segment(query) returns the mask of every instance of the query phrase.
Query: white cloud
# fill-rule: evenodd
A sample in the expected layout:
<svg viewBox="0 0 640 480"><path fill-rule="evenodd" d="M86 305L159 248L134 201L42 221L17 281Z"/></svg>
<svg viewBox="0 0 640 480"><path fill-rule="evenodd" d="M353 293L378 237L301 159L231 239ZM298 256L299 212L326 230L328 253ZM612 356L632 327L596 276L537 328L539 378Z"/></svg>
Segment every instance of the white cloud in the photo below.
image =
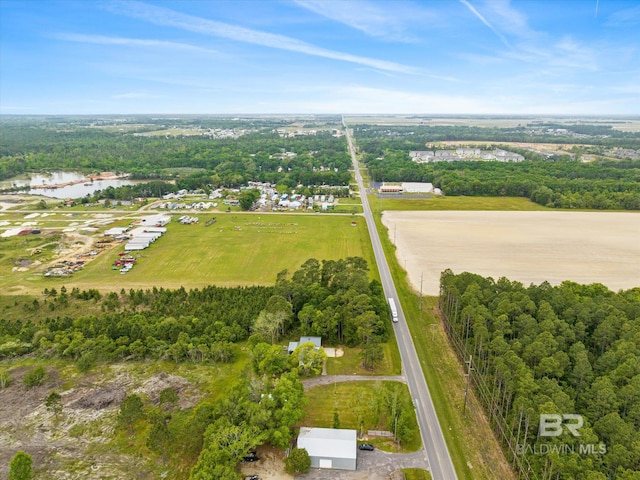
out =
<svg viewBox="0 0 640 480"><path fill-rule="evenodd" d="M135 1L129 2L118 2L114 4L120 6L116 13L144 20L153 24L173 27L205 35L224 38L240 42L247 43L337 60L363 65L382 70L408 74L420 74L419 69L409 66L388 61L354 55L337 51L325 49L287 36L250 29L181 13L167 8L150 5Z"/></svg>
<svg viewBox="0 0 640 480"><path fill-rule="evenodd" d="M511 48L510 44L506 37L495 27L481 14L478 11L472 4L470 4L468 0L458 0L463 4L485 25L498 37L505 46Z"/></svg>
<svg viewBox="0 0 640 480"><path fill-rule="evenodd" d="M406 42L412 42L417 40L407 33L405 25L408 19L401 3L397 1L390 3L374 3L364 0L335 0L331 1L321 0L294 0L298 5L317 14L360 31L370 36L390 40ZM424 12L413 9L410 13L415 21L415 16L424 16ZM381 7L391 7L385 10Z"/></svg>
<svg viewBox="0 0 640 480"><path fill-rule="evenodd" d="M138 46L143 47L153 47L177 49L188 50L211 54L220 55L218 51L204 48L184 43L147 39L140 39L120 37L115 37L95 35L73 34L57 34L54 38L66 41L95 44L108 45Z"/></svg>

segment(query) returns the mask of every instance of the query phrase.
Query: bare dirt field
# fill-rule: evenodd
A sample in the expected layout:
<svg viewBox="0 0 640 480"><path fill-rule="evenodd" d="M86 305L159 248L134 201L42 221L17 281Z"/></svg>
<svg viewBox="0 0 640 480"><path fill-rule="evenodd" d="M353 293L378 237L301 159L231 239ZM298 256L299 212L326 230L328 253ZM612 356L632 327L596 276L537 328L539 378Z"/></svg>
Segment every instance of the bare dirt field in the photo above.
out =
<svg viewBox="0 0 640 480"><path fill-rule="evenodd" d="M383 213L383 223L389 230L391 238L396 244L398 262L407 270L410 283L419 291L422 277L422 292L429 295L438 295L440 273L449 267L455 274L467 271L497 279L503 276L526 284L548 282L555 285L567 280L586 284L600 282L615 291L640 286L640 213L622 212L565 212L529 211L525 212L471 211L437 211L429 212L389 211Z"/></svg>

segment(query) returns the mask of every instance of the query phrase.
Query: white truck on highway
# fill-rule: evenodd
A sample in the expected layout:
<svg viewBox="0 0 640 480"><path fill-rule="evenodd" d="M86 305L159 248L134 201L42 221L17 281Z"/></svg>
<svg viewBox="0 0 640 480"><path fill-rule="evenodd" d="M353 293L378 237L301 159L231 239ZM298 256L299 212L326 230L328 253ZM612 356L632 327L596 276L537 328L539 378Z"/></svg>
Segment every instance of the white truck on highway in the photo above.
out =
<svg viewBox="0 0 640 480"><path fill-rule="evenodd" d="M398 321L398 315L396 306L395 302L393 298L388 298L388 301L391 313L393 323L397 323Z"/></svg>

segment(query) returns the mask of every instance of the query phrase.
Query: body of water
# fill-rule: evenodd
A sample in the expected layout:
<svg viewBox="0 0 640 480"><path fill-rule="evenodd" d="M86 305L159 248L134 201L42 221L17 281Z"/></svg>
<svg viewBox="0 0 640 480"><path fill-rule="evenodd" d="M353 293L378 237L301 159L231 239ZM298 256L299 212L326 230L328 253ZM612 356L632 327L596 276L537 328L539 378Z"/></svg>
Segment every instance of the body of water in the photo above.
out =
<svg viewBox="0 0 640 480"><path fill-rule="evenodd" d="M63 199L72 199L84 197L88 194L92 194L98 190L103 190L110 186L115 188L127 185L131 185L138 182L126 178L106 179L100 179L92 180L79 172L52 172L49 174L36 174L28 178L7 180L0 183L0 188L8 188L20 186L26 187L23 193Z"/></svg>

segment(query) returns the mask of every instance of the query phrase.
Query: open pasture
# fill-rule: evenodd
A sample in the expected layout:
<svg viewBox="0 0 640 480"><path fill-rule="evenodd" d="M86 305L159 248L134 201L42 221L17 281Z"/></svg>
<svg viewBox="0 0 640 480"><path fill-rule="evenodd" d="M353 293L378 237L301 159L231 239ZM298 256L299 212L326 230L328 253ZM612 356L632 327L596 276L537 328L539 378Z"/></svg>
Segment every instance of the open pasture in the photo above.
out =
<svg viewBox="0 0 640 480"><path fill-rule="evenodd" d="M487 210L514 211L549 210L549 208L542 206L522 197L478 197L456 196L447 197L445 196L426 196L422 199L397 197L399 198L379 198L375 196L370 196L370 201L375 209L387 211L393 210L412 211L455 210L475 210L482 211Z"/></svg>
<svg viewBox="0 0 640 480"><path fill-rule="evenodd" d="M582 283L602 283L612 290L627 289L640 286L640 214L623 212L575 212L545 211L501 212L497 211L421 212L386 211L382 219L397 247L396 253L399 264L407 270L409 279L416 290L420 290L421 280L423 294L438 295L440 273L448 268L457 273L468 271L497 279L503 276L526 284L548 282L556 285L566 280Z"/></svg>
<svg viewBox="0 0 640 480"><path fill-rule="evenodd" d="M124 247L120 246L103 253L83 270L65 278L41 280L35 284L39 290L50 284L63 284L68 288L75 286L81 289L94 288L105 291L118 291L122 288L148 288L152 286L171 288L199 288L213 284L221 286L252 285L257 284L272 285L280 271L287 269L292 273L309 258L336 259L352 256L363 256L373 266L370 242L363 218L356 219L356 226L351 226L352 216L252 214L217 214L215 223L205 227L205 222L215 215L200 215L202 221L193 225L183 225L174 221L167 225L169 231L147 249L133 253L138 259L134 269L123 275L117 270L111 270L111 265Z"/></svg>

